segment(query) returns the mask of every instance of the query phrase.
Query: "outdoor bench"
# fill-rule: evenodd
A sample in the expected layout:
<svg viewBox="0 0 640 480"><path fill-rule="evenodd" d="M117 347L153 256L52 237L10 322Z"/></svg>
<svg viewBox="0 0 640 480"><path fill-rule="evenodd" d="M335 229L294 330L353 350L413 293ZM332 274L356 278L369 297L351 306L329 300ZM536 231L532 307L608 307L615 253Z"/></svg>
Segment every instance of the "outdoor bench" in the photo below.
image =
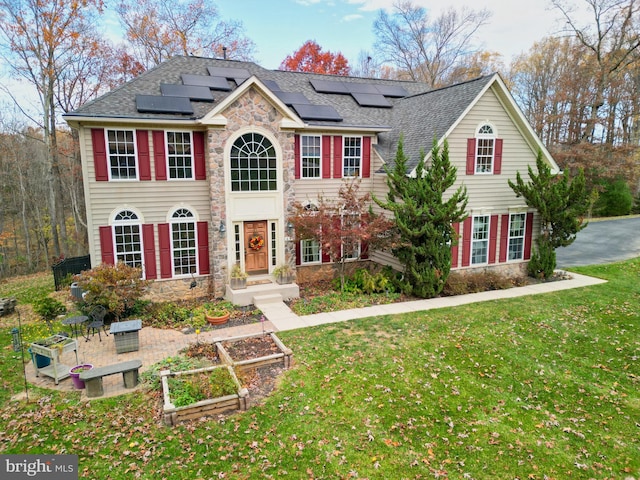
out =
<svg viewBox="0 0 640 480"><path fill-rule="evenodd" d="M103 377L119 373L123 373L123 379L125 388L134 388L138 383L139 369L142 365L142 360L132 360L101 367L93 368L80 373L79 379L85 382L87 397L101 397L104 393L102 381Z"/></svg>

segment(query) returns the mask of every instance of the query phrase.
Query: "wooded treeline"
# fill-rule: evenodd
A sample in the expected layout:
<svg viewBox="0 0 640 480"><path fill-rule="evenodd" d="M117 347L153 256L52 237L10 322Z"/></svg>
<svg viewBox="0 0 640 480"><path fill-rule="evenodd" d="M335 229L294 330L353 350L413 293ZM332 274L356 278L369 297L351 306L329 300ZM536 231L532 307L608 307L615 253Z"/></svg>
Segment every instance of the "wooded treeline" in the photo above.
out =
<svg viewBox="0 0 640 480"><path fill-rule="evenodd" d="M34 96L26 103L9 85L0 86L14 100L14 105L5 105L0 116L0 277L42 270L61 257L87 254L86 227L80 159L76 135L61 120L61 116L176 54L254 60L255 44L245 36L241 22L222 20L213 0L186 0L178 10L170 0L120 1L113 5L124 33L118 44L110 41L100 27L106 7L101 0L48 0L0 0L0 52L10 78L28 85ZM391 11L380 11L372 28L375 34L374 55L365 51L349 66L340 65L339 72L355 75L420 80L436 88L499 71L526 117L563 169L584 168L589 187L604 192L620 179L630 195L638 197L640 177L639 147L640 135L640 0L553 0L552 4L567 30L554 37L543 38L506 67L500 54L474 48L482 36L482 28L491 21L491 12L463 8L431 13L407 0L396 3ZM310 53L299 51L286 58L305 58L298 68L304 69ZM575 12L588 13L589 21L579 22ZM329 58L345 58L338 51Z"/></svg>

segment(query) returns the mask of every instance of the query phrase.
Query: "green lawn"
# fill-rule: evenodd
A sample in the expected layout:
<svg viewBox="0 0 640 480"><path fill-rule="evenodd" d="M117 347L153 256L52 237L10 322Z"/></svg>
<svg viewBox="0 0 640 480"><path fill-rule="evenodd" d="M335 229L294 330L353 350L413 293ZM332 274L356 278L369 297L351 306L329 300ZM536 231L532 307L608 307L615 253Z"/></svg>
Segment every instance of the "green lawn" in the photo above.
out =
<svg viewBox="0 0 640 480"><path fill-rule="evenodd" d="M623 263L574 269L581 273L607 279L608 283L581 289L394 316L376 317L277 334L294 351L295 368L283 376L279 388L263 405L221 421L211 420L170 428L162 425L158 403L143 392L81 404L78 393L62 394L46 390L31 390L30 403L9 399L22 388L21 364L9 346L1 351L2 384L0 422L3 453L78 453L81 477L107 479L143 478L154 479L354 478L385 479L441 478L458 479L639 479L640 466L640 258ZM10 345L9 324L0 331Z"/></svg>

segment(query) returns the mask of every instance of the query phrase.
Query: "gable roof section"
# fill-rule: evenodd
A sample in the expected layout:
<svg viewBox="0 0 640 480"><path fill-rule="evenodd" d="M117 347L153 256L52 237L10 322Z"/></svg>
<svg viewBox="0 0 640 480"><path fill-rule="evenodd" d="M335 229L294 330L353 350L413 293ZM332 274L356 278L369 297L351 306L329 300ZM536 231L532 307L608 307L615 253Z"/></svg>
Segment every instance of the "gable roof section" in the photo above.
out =
<svg viewBox="0 0 640 480"><path fill-rule="evenodd" d="M449 134L491 87L501 103L534 152L540 150L553 171L557 173L559 169L554 160L534 132L498 74L494 74L447 87L404 98L395 106L392 119L393 130L379 135L379 141L375 148L378 153L386 162L389 168L394 168L397 145L401 134L403 137L403 150L408 159L407 166L410 172L414 170L420 160L421 150L428 156L435 138L440 146Z"/></svg>
<svg viewBox="0 0 640 480"><path fill-rule="evenodd" d="M378 144L375 148L383 159L388 159L387 163L389 168L393 168L399 136L403 136L405 154L409 159L407 167L412 171L418 163L421 149L428 155L434 138L440 142L476 100L493 77L482 77L474 80L408 97L400 100L393 111L393 129L389 132L380 135Z"/></svg>

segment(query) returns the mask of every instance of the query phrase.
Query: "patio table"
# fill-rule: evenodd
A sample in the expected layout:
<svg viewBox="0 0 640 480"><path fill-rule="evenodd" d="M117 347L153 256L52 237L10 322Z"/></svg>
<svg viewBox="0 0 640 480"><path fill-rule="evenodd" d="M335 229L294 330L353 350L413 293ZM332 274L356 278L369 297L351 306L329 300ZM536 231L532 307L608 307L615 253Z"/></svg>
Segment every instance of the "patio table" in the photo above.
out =
<svg viewBox="0 0 640 480"><path fill-rule="evenodd" d="M66 326L70 326L71 330L72 337L74 336L77 338L79 334L81 325L88 321L88 316L81 315L79 316L73 316L62 320L61 323Z"/></svg>

